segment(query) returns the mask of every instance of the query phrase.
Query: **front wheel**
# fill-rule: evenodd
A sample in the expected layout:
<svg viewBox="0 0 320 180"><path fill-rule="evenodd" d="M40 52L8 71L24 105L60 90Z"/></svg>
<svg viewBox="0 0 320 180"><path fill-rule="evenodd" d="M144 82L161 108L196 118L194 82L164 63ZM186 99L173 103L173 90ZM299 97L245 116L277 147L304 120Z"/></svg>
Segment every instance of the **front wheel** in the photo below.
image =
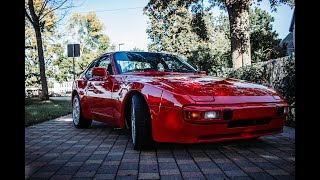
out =
<svg viewBox="0 0 320 180"><path fill-rule="evenodd" d="M72 112L73 123L76 128L89 128L91 126L92 120L90 119L84 118L82 114L81 104L80 103L80 99L78 95L75 95L74 99L73 100L73 114Z"/></svg>
<svg viewBox="0 0 320 180"><path fill-rule="evenodd" d="M151 124L150 113L147 105L143 98L140 94L136 94L132 96L131 113L131 131L132 141L135 150L140 150L144 147L148 146L152 146L153 143L151 129Z"/></svg>

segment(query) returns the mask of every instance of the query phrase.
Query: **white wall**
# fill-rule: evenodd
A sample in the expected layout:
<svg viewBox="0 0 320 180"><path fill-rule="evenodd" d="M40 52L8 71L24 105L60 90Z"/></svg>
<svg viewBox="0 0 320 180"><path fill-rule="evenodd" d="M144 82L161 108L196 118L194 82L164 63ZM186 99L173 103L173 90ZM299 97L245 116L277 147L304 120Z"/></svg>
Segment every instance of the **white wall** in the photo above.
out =
<svg viewBox="0 0 320 180"><path fill-rule="evenodd" d="M56 93L66 93L67 91L71 92L72 90L72 82L64 82L60 83L56 82L55 81L54 86L52 89L53 92Z"/></svg>

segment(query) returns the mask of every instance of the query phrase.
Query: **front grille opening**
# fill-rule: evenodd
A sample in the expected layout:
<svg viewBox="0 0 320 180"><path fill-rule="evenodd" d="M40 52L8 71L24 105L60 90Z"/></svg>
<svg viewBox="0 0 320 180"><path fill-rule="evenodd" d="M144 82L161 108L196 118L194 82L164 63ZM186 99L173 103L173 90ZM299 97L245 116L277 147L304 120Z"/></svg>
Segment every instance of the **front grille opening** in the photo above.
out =
<svg viewBox="0 0 320 180"><path fill-rule="evenodd" d="M232 119L233 115L233 111L231 110L224 110L223 113L223 119L226 120Z"/></svg>
<svg viewBox="0 0 320 180"><path fill-rule="evenodd" d="M227 127L229 128L238 127L245 127L249 126L262 125L267 124L271 122L271 118L262 118L260 119L241 120L232 120L229 122Z"/></svg>

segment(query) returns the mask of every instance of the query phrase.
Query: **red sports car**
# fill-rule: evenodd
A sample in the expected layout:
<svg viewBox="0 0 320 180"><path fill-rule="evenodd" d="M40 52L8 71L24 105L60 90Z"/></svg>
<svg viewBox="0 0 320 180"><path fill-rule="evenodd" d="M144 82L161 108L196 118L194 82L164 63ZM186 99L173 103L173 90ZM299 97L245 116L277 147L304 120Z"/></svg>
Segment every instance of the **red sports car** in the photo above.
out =
<svg viewBox="0 0 320 180"><path fill-rule="evenodd" d="M87 128L91 126L92 120L103 122L125 129L131 129L133 148L137 150L149 145L153 142L195 143L254 138L266 135L281 133L289 110L288 104L284 100L282 96L275 91L267 87L235 79L206 76L204 72L200 72L177 56L163 53L139 52L120 51L107 53L92 61L81 76L73 84L72 96L73 108L73 122L76 128Z"/></svg>

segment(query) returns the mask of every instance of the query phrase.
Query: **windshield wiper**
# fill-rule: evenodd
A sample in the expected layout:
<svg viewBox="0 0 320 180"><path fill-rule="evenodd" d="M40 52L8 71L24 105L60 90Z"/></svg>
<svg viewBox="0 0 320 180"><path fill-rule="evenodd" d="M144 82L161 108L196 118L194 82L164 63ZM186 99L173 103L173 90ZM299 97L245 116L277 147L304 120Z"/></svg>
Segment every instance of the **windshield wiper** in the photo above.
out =
<svg viewBox="0 0 320 180"><path fill-rule="evenodd" d="M170 72L185 72L196 73L196 72L192 70L182 69L166 69L163 71Z"/></svg>
<svg viewBox="0 0 320 180"><path fill-rule="evenodd" d="M125 72L142 72L155 71L159 71L156 69L146 68L148 69L135 69L127 71Z"/></svg>
<svg viewBox="0 0 320 180"><path fill-rule="evenodd" d="M182 70L180 71L184 72L197 73L193 70L188 70L184 69L186 70Z"/></svg>

